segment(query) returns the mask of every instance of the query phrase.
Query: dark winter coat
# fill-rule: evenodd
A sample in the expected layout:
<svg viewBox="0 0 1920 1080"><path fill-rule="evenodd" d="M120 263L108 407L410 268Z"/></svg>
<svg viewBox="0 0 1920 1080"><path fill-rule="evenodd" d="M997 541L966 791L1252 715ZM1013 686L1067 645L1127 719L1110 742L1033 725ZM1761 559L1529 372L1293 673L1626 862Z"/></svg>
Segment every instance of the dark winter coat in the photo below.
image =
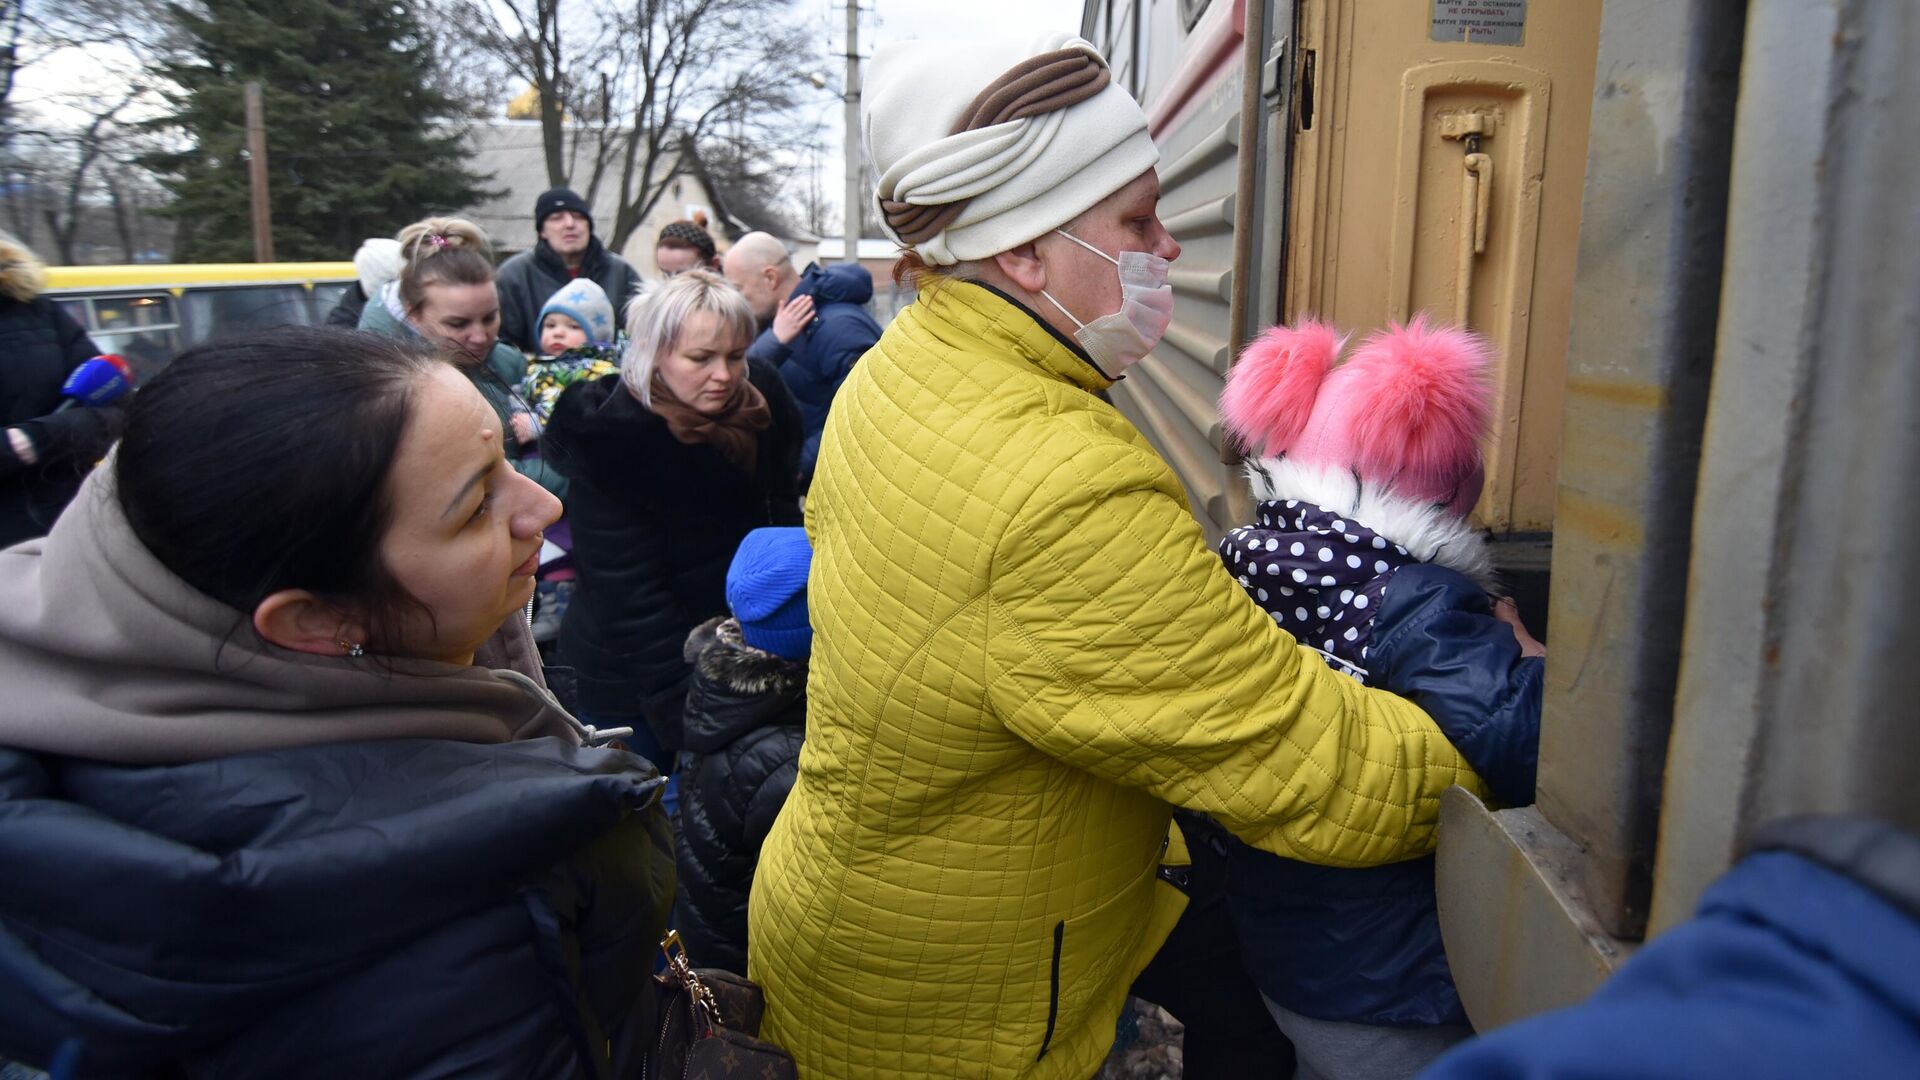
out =
<svg viewBox="0 0 1920 1080"><path fill-rule="evenodd" d="M501 339L526 353L539 352L539 313L548 300L575 277L586 277L601 286L611 302L617 321L623 324L628 303L643 290L638 272L625 260L609 251L596 235L590 239L577 274L570 272L563 258L542 239L532 249L509 258L498 267L497 278L501 308Z"/></svg>
<svg viewBox="0 0 1920 1080"><path fill-rule="evenodd" d="M85 332L62 308L44 296L21 302L0 294L0 428L20 428L34 444L36 461L30 465L20 459L8 439L0 438L0 547L45 534L78 489L80 482L117 436L124 414L119 407L77 407L55 413L64 399L60 390L73 369L99 352Z"/></svg>
<svg viewBox="0 0 1920 1080"><path fill-rule="evenodd" d="M703 621L726 613L724 577L738 544L752 528L801 523L795 481L801 432L799 413L777 372L763 363L749 362L749 379L768 400L773 423L760 434L755 473L750 475L728 463L712 445L683 443L625 388L618 373L571 385L560 396L543 440L543 455L571 484L567 507L579 584L563 620L558 646L565 663L577 670L580 708L591 715L626 716L643 714L667 751L680 749L680 716L691 668L682 654L687 635Z"/></svg>
<svg viewBox="0 0 1920 1080"><path fill-rule="evenodd" d="M769 362L779 369L800 407L807 431L800 455L802 476L812 476L822 431L832 401L854 364L876 343L882 330L865 306L873 297L872 275L859 264L842 264L825 267L810 263L787 299L803 295L815 297L814 318L790 344L779 343L771 328L764 330L749 350L749 356Z"/></svg>
<svg viewBox="0 0 1920 1080"><path fill-rule="evenodd" d="M758 853L794 782L804 732L807 666L746 645L734 619L706 622L689 637L684 654L694 667L684 713L685 748L680 763L676 856L679 873L675 923L696 963L745 974L748 950L747 906Z"/></svg>
<svg viewBox="0 0 1920 1080"><path fill-rule="evenodd" d="M516 412L533 413L531 404L522 397L519 389L529 370L526 358L505 341L497 341L483 364L464 362L458 365L492 406L507 436L508 457L514 468L563 500L568 494L566 480L542 459L536 443L516 444L512 435L511 417ZM399 338L423 340L417 329L394 313L391 290L367 303L361 315L359 329ZM387 290L398 288L390 283Z"/></svg>
<svg viewBox="0 0 1920 1080"><path fill-rule="evenodd" d="M0 1057L45 1065L63 1045L78 1053L77 1077L338 1077L589 1078L636 1075L650 1034L646 984L673 878L667 823L657 805L658 775L633 754L542 739L491 746L441 740L393 740L252 753L172 766L123 766L0 750Z"/></svg>
<svg viewBox="0 0 1920 1080"><path fill-rule="evenodd" d="M350 329L357 328L369 298L360 283L356 281L344 292L328 314L325 321L326 325Z"/></svg>
<svg viewBox="0 0 1920 1080"><path fill-rule="evenodd" d="M1370 685L1404 695L1421 706L1488 783L1496 799L1517 806L1533 801L1544 661L1524 658L1510 629L1492 616L1484 542L1463 523L1376 491L1360 498L1351 479L1269 461L1256 464L1255 487L1262 496L1289 495L1260 502L1256 524L1232 531L1219 546L1227 567L1279 625L1339 669ZM1265 994L1286 1009L1320 1019L1403 1027L1467 1023L1443 952L1430 857L1365 869L1339 869L1298 862L1260 852L1220 832L1215 839L1228 858L1229 901L1250 973Z"/></svg>
<svg viewBox="0 0 1920 1080"><path fill-rule="evenodd" d="M1920 837L1864 819L1812 817L1781 820L1759 829L1744 859L1705 892L1693 918L1643 946L1600 990L1580 1005L1514 1023L1457 1047L1422 1074L1423 1080L1737 1080L1760 1077L1908 1078L1920 1075Z"/></svg>

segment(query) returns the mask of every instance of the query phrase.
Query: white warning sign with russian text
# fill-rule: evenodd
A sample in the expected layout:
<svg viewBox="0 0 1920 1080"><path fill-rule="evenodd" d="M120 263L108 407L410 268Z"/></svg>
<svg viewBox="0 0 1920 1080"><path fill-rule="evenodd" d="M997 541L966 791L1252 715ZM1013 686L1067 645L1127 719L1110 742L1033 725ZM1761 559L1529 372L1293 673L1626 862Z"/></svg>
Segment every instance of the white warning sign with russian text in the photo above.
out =
<svg viewBox="0 0 1920 1080"><path fill-rule="evenodd" d="M1442 42L1516 46L1524 43L1527 0L1433 0L1431 23L1431 41Z"/></svg>

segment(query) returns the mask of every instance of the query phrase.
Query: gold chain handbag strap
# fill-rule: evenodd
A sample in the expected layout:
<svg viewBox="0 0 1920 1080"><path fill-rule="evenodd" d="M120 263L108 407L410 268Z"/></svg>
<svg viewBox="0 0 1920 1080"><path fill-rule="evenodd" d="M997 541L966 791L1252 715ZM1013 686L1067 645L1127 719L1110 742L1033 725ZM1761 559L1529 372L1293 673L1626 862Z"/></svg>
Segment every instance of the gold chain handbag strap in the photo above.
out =
<svg viewBox="0 0 1920 1080"><path fill-rule="evenodd" d="M677 931L669 929L662 940L661 948L666 958L668 971L689 993L696 1021L701 1027L701 1035L708 1035L722 1021L715 996L692 968L686 948Z"/></svg>

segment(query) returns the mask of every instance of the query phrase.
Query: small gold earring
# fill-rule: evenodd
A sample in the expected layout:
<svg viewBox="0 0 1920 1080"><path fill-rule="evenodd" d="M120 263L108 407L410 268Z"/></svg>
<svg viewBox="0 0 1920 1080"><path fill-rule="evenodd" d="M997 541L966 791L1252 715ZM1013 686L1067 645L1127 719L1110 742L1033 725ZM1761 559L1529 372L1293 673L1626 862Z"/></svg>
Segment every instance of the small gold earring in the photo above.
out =
<svg viewBox="0 0 1920 1080"><path fill-rule="evenodd" d="M341 648L345 650L347 656L351 658L359 658L365 656L365 648L359 643L354 643L343 641L336 642Z"/></svg>

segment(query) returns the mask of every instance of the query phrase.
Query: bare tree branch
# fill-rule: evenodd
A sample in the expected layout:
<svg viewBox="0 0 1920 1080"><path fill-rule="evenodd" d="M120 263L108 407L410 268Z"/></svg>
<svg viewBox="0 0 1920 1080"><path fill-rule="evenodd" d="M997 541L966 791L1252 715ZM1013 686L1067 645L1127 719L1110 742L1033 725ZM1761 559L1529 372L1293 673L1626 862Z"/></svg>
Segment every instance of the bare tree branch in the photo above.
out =
<svg viewBox="0 0 1920 1080"><path fill-rule="evenodd" d="M74 238L79 228L82 193L86 189L90 173L103 151L103 130L110 130L118 114L142 94L141 89L127 91L112 107L95 116L78 134L75 140L77 158L66 194L64 224L50 208L47 213L61 262L74 263Z"/></svg>
<svg viewBox="0 0 1920 1080"><path fill-rule="evenodd" d="M617 208L607 240L617 250L678 179L693 170L688 157L712 140L724 145L726 161L796 161L806 138L818 131L794 120L793 111L803 98L806 61L817 49L792 18L793 0L619 0L592 7L584 0L453 0L471 40L538 95L543 147L550 182L584 189L592 201L612 186Z"/></svg>
<svg viewBox="0 0 1920 1080"><path fill-rule="evenodd" d="M27 5L23 0L0 0L0 178L6 181L9 219L29 239L41 223L47 227L55 254L61 261L74 261L84 212L111 198L100 178L105 169L115 170L127 220L123 240L141 230L134 191L151 189L143 170L130 166L136 147L148 138L127 118L161 81L153 70L181 45L165 0L75 0ZM20 72L44 62L73 63L76 59L89 66L88 77L73 90L44 94L36 101L24 102L15 97ZM134 256L132 245L122 243L127 258Z"/></svg>

